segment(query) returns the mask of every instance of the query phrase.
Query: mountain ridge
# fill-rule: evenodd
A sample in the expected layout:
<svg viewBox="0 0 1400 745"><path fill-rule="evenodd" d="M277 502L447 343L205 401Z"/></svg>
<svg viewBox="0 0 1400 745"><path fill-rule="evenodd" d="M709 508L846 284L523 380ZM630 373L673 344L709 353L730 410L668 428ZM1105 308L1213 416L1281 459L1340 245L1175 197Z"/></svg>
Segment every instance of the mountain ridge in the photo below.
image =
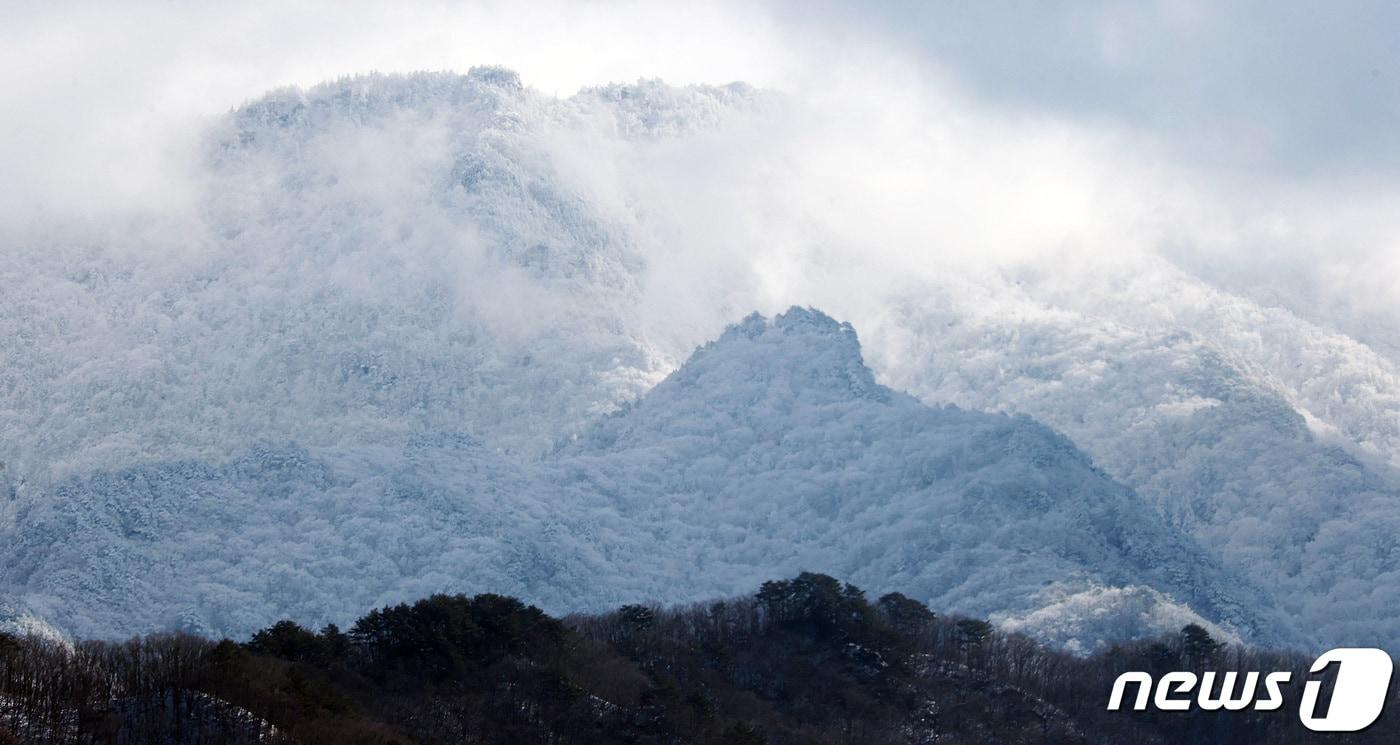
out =
<svg viewBox="0 0 1400 745"><path fill-rule="evenodd" d="M1034 614L1036 594L1047 586L1149 585L1248 639L1292 640L1261 594L1242 588L1184 536L1170 531L1131 491L1109 480L1067 439L1026 418L929 407L873 382L853 328L816 311L797 308L770 320L753 314L729 329L639 401L605 417L535 465L502 456L470 436L415 437L402 447L261 447L222 466L193 462L152 465L75 480L20 519L0 564L31 600L27 611L83 636L177 626L205 633L241 633L275 615L321 623L352 607L442 590L509 592L557 611L594 610L625 601L679 602L736 591L756 578L798 569L843 571L877 588L902 589L963 612ZM1121 632L1129 637L1162 631L1151 619L1123 618ZM1064 640L1092 650L1096 640L1070 634ZM45 550L61 534L62 549Z"/></svg>

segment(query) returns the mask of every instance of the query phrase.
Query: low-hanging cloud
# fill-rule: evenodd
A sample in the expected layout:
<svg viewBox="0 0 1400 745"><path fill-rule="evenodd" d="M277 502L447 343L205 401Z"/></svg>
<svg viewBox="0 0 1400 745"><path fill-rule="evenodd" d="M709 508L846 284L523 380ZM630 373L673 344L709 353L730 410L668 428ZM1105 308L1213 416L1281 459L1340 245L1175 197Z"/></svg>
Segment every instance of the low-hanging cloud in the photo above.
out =
<svg viewBox="0 0 1400 745"><path fill-rule="evenodd" d="M1389 355L1399 354L1400 219L1391 208L1400 189L1394 120L1397 52L1383 38L1395 12L1387 6L1351 7L1346 15L1290 6L1229 8L1177 1L1126 7L1090 2L1051 7L942 4L775 3L720 3L677 11L634 2L501 4L244 3L233 6L133 3L4 8L0 34L0 161L0 230L12 255L80 243L140 255L157 267L168 253L197 251L207 212L204 146L210 129L227 110L280 85L304 85L368 70L456 69L483 63L505 63L542 95L565 97L588 85L656 76L676 84L746 80L771 93L777 103L758 116L683 142L659 142L625 152L600 139L561 132L555 160L576 172L575 184L620 213L637 209L636 229L648 255L649 333L676 354L753 307L775 312L789 302L813 302L850 317L875 319L890 286L950 272L1023 273L1028 266L1076 266L1091 274L1145 255L1163 258L1221 287L1344 332ZM398 171L358 180L391 208ZM106 241L115 228L147 239Z"/></svg>
<svg viewBox="0 0 1400 745"><path fill-rule="evenodd" d="M1400 54L1388 33L1400 20L1389 3L1368 3L1337 9L1295 3L1224 5L1183 1L1124 6L1093 1L1051 6L944 3L774 3L721 3L682 9L639 3L322 3L6 5L0 12L0 162L0 225L9 233L37 219L51 223L196 209L200 138L214 117L268 89L372 70L459 69L482 63L506 64L543 93L565 96L586 85L656 76L673 83L746 81L785 93L821 114L776 137L780 154L747 151L745 157L789 158L787 214L803 196L824 200L825 230L894 245L909 259L1039 253L1050 247L1113 252L1149 245L1237 290L1272 297L1383 346L1395 344L1390 286L1399 278L1392 201L1400 186ZM801 253L831 237L795 234ZM739 185L749 191L776 184L777 177ZM779 259L770 259L772 276L787 273ZM734 172L729 184L757 177Z"/></svg>

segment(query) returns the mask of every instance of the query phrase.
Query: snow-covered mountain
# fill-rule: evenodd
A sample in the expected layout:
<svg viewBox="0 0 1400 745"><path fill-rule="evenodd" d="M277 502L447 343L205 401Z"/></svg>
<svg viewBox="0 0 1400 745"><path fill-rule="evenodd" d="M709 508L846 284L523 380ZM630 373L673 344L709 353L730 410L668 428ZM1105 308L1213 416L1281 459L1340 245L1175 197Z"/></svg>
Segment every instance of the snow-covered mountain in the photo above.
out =
<svg viewBox="0 0 1400 745"><path fill-rule="evenodd" d="M882 589L908 587L935 607L1011 619L1079 593L1098 594L1107 587L1154 587L1216 622L1223 622L1248 638L1295 641L1298 634L1269 607L1269 598L1220 566L1130 490L1112 481L1066 438L1024 416L989 415L948 406L930 407L878 384L862 360L854 329L817 312L794 308L770 321L755 315L728 330L635 404L605 419L563 450L563 483L585 485L619 503L626 523L650 528L655 534L635 555L650 557L634 570L640 594L649 595L679 575L688 583L733 576L720 591L736 591L750 577L776 566L788 571L813 567ZM1135 617L1115 602L1102 602L1094 611L1129 636L1176 622L1167 602ZM697 544L679 566L660 561L670 543ZM1022 628L1049 633L1049 616ZM1082 642L1101 638L1080 630L1072 636Z"/></svg>
<svg viewBox="0 0 1400 745"><path fill-rule="evenodd" d="M414 440L401 447L262 447L220 465L189 461L158 463L71 479L42 504L21 514L1 563L22 611L80 635L108 635L175 625L216 633L246 633L276 616L315 622L351 617L357 609L443 590L511 592L556 610L594 609L629 601L681 602L734 593L770 577L815 569L923 597L939 608L1015 619L1019 627L1074 645L1092 645L1099 637L1151 634L1203 616L1233 634L1260 641L1298 641L1264 594L1248 587L1165 522L1132 491L1111 481L1066 439L1029 419L926 405L875 383L851 327L814 311L795 308L771 321L755 315L728 330L650 392L537 462L521 464L463 435ZM1092 630L1046 608L1068 593L1131 595L1136 603L1097 602Z"/></svg>
<svg viewBox="0 0 1400 745"><path fill-rule="evenodd" d="M280 612L309 619L352 616L372 604L443 588L488 589L531 597L558 611L640 599L679 600L741 590L791 569L826 569L872 589L896 589L1067 643L1207 617L1253 639L1399 646L1400 555L1392 538L1400 524L1400 371L1395 360L1317 319L1243 295L1160 255L1128 253L1107 262L1057 254L993 267L935 263L937 235L894 269L843 243L852 231L784 192L791 159L765 129L792 103L744 86L670 88L656 81L597 88L563 100L528 89L508 70L481 67L465 75L366 76L271 94L237 108L211 129L198 171L202 189L195 215L147 216L119 225L48 225L0 251L0 521L0 603L71 630L104 633L171 624L222 630L252 629ZM862 330L867 370L848 331L806 311L724 327L755 307L770 313L794 305L815 305ZM681 367L697 344L722 337ZM738 160L742 180L716 165Z"/></svg>
<svg viewBox="0 0 1400 745"><path fill-rule="evenodd" d="M746 87L672 89L657 83L600 88L561 102L524 89L513 72L483 67L467 75L431 74L351 78L306 91L278 91L231 112L208 136L200 214L172 222L71 231L57 225L0 257L0 354L7 363L0 399L0 461L15 491L42 487L65 474L151 459L229 457L260 441L295 441L307 444L372 443L409 434L467 430L510 452L532 453L654 384L675 365L643 339L637 216L597 157L581 162L580 153L619 152L633 141L672 137L713 126L723 113L752 107L756 94Z"/></svg>
<svg viewBox="0 0 1400 745"><path fill-rule="evenodd" d="M942 302L904 304L878 349L899 359L888 366L888 382L930 401L953 401L968 407L1028 413L1066 433L1109 472L1155 503L1163 516L1261 586L1273 589L1280 605L1304 627L1331 643L1372 644L1400 638L1400 625L1388 610L1400 588L1400 545L1392 538L1400 526L1400 494L1388 456L1397 411L1394 369L1378 355L1281 310L1261 308L1222 294L1161 265L1135 268L1141 279L1122 290L1143 300L1139 305L1103 292L1094 303L1082 300L1086 293L1044 288L1033 278L989 294L958 289L942 295ZM1178 297L1156 296L1150 287L1177 287Z"/></svg>

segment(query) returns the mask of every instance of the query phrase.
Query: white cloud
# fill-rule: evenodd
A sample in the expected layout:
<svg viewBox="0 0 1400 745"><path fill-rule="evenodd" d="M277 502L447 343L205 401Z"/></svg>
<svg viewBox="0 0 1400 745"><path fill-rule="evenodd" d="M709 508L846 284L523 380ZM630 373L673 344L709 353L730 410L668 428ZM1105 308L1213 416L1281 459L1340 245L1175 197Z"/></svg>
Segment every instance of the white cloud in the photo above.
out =
<svg viewBox="0 0 1400 745"><path fill-rule="evenodd" d="M714 146L703 169L681 161L643 174L726 216L720 221L677 203L675 236L701 254L765 245L763 275L775 304L789 293L793 263L880 260L902 273L989 257L1010 262L1065 249L1109 258L1127 251L1162 251L1220 285L1294 310L1385 348L1398 348L1396 219L1400 54L1385 34L1395 12L1387 5L1349 6L1349 13L1300 7L1167 2L1122 6L1090 1L1050 7L886 2L862 6L774 1L766 4L535 3L82 3L51 7L10 3L0 16L0 228L14 229L38 215L59 222L143 212L168 215L198 205L195 145L211 118L277 85L303 85L367 70L464 69L487 62L511 67L540 92L567 96L585 85L655 76L673 83L745 81L785 92L801 113L774 131L742 133ZM747 205L772 211L762 220L744 214Z"/></svg>
<svg viewBox="0 0 1400 745"><path fill-rule="evenodd" d="M482 63L513 67L538 89L566 97L587 84L660 76L674 83L742 79L773 83L773 72L788 64L766 20L736 4L682 9L637 2L579 5L550 1L523 6L510 3L343 3L312 1L296 3L85 3L41 8L15 3L0 9L0 132L0 216L21 220L37 209L67 218L73 210L109 214L113 208L166 206L191 188L185 178L194 138L210 118L280 85L304 85L368 71L460 70Z"/></svg>

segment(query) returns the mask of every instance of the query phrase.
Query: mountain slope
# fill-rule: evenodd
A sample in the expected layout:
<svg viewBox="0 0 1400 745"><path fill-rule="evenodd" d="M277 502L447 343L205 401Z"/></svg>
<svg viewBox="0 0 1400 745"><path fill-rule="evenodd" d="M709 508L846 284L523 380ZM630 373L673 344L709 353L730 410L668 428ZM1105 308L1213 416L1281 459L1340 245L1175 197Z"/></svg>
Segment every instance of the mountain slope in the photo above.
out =
<svg viewBox="0 0 1400 745"><path fill-rule="evenodd" d="M123 635L137 629L179 628L200 633L243 633L272 617L339 618L363 602L382 604L414 595L450 589L498 588L562 607L572 596L549 592L551 588L586 587L597 561L568 541L556 540L559 532L577 529L583 523L559 516L546 499L547 488L512 463L465 437L415 441L399 447L306 450L295 446L264 446L220 465L191 461L156 463L72 479L21 516L0 559L6 594L22 602L25 611L69 633L104 636Z"/></svg>
<svg viewBox="0 0 1400 745"><path fill-rule="evenodd" d="M1391 612L1400 585L1400 551L1392 537L1400 526L1400 491L1389 467L1328 423L1346 409L1373 412L1381 438L1389 425L1384 367L1368 368L1361 356L1351 368L1334 360L1342 342L1283 313L1247 309L1238 301L1206 292L1176 272L1149 281L1178 288L1179 298L1150 299L1136 287L1132 293L1148 302L1132 311L1128 299L1065 290L1067 279L1027 279L1022 285L986 288L953 287L932 304L921 291L884 324L873 354L890 383L927 401L953 401L969 407L1026 413L1065 432L1111 474L1134 488L1173 524L1260 586L1275 589L1281 607L1328 644L1395 644L1400 628ZM1309 395L1286 382L1308 368L1313 388L1331 379L1342 405L1317 417L1305 404ZM1285 365L1265 358L1285 353L1299 360Z"/></svg>

